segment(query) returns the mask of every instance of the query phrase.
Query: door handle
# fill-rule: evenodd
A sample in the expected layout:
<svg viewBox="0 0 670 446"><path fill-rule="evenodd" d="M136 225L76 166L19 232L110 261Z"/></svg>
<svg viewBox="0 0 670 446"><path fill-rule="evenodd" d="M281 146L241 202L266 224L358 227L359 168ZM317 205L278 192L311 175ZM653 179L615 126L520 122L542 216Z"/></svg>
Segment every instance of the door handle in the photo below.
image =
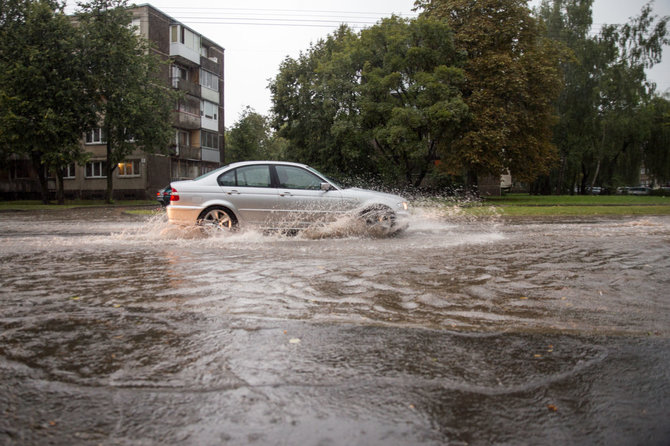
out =
<svg viewBox="0 0 670 446"><path fill-rule="evenodd" d="M293 195L289 192L281 192L279 195L283 197L286 196L291 196Z"/></svg>
<svg viewBox="0 0 670 446"><path fill-rule="evenodd" d="M230 190L232 191L228 191L227 194L230 195L236 194L238 195L240 194L239 191L235 190Z"/></svg>

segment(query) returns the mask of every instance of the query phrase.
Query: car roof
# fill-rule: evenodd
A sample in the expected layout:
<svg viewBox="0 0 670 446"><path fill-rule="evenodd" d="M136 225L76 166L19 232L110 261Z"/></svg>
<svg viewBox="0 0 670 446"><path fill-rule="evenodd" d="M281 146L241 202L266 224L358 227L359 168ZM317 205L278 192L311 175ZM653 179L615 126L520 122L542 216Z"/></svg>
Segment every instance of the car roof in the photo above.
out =
<svg viewBox="0 0 670 446"><path fill-rule="evenodd" d="M307 165L293 162L277 161L266 160L264 161L244 161L232 163L224 167L230 168L243 166L250 165L266 164L281 165L287 165L301 167L308 167Z"/></svg>

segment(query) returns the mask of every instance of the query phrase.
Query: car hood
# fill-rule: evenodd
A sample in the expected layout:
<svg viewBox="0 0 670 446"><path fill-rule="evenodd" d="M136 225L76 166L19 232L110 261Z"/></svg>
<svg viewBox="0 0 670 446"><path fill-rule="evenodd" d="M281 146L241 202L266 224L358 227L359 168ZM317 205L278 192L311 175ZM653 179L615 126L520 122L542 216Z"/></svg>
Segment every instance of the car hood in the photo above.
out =
<svg viewBox="0 0 670 446"><path fill-rule="evenodd" d="M386 193L369 190L360 188L349 188L341 190L344 196L368 197L372 198L372 197L376 198L389 200L394 202L398 202L407 201L403 197L393 194Z"/></svg>

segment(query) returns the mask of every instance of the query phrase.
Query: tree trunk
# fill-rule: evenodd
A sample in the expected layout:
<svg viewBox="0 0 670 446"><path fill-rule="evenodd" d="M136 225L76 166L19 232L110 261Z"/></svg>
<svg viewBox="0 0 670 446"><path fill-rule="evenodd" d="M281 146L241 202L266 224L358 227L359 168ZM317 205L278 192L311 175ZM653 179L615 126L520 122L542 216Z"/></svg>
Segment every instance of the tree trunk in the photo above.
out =
<svg viewBox="0 0 670 446"><path fill-rule="evenodd" d="M106 131L107 139L106 164L105 168L106 172L106 188L105 201L108 205L113 203L113 173L116 167L116 164L113 159L113 153L112 149L113 145L112 138L112 134L109 127L107 125Z"/></svg>
<svg viewBox="0 0 670 446"><path fill-rule="evenodd" d="M107 184L105 197L105 201L108 205L113 203L113 173L116 166L112 162L108 149L107 159L106 166L106 182Z"/></svg>
<svg viewBox="0 0 670 446"><path fill-rule="evenodd" d="M557 182L556 191L556 195L561 195L564 189L565 175L566 170L567 166L567 156L563 155L561 157L561 163Z"/></svg>
<svg viewBox="0 0 670 446"><path fill-rule="evenodd" d="M57 188L56 195L57 203L60 205L64 205L64 183L63 179L64 175L64 171L63 168L57 168L56 171L56 184Z"/></svg>
<svg viewBox="0 0 670 446"><path fill-rule="evenodd" d="M477 190L478 182L478 176L476 171L471 169L468 169L466 179L466 189L469 193L470 192Z"/></svg>
<svg viewBox="0 0 670 446"><path fill-rule="evenodd" d="M601 160L599 158L598 160L593 178L591 182L591 188L592 190L598 177L601 164Z"/></svg>
<svg viewBox="0 0 670 446"><path fill-rule="evenodd" d="M45 170L43 163L42 165L41 153L37 152L31 152L31 161L34 169L37 173L40 185L40 193L43 204L50 204L49 197L48 185L48 181Z"/></svg>

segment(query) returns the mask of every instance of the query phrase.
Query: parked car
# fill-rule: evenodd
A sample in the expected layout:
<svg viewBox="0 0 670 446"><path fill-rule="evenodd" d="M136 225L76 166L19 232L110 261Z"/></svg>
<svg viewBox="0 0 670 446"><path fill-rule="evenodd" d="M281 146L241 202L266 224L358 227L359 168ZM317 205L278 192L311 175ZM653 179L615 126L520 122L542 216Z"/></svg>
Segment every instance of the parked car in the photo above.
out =
<svg viewBox="0 0 670 446"><path fill-rule="evenodd" d="M651 188L643 186L639 186L637 187L631 187L629 188L627 193L630 195L649 195L651 192Z"/></svg>
<svg viewBox="0 0 670 446"><path fill-rule="evenodd" d="M157 193L156 199L158 200L160 204L164 206L168 206L170 202L171 193L172 189L171 189L170 185L167 186L159 190Z"/></svg>
<svg viewBox="0 0 670 446"><path fill-rule="evenodd" d="M167 209L169 221L174 224L185 225L205 225L225 229L251 225L267 229L303 229L317 223L333 221L344 215L354 216L356 221L393 231L400 230L407 226L408 202L400 196L355 188L343 188L314 169L302 164L270 161L255 161L236 163L222 167L193 180L171 182L171 202Z"/></svg>

